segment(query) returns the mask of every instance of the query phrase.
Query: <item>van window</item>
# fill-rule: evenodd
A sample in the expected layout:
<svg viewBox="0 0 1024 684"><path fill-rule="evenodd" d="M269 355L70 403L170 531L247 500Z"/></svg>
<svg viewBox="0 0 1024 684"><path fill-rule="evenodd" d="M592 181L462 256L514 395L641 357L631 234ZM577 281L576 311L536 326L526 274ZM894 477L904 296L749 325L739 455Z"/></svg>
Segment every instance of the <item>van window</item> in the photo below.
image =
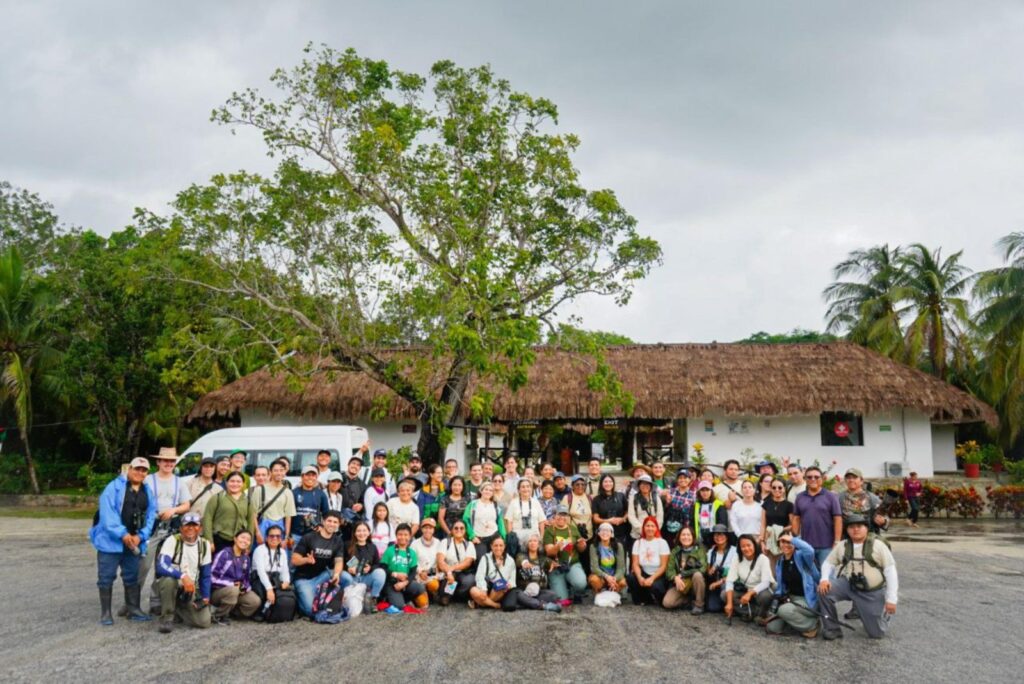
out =
<svg viewBox="0 0 1024 684"><path fill-rule="evenodd" d="M249 450L247 463L244 468L246 474L252 475L257 466L269 467L272 462L282 457L288 460L290 467L287 475L292 476L300 475L302 468L307 465L316 465L316 455L322 449L281 448L283 449L274 449ZM331 455L330 470L339 470L339 457L336 449L328 449ZM229 450L220 450L212 452L214 458L230 454Z"/></svg>

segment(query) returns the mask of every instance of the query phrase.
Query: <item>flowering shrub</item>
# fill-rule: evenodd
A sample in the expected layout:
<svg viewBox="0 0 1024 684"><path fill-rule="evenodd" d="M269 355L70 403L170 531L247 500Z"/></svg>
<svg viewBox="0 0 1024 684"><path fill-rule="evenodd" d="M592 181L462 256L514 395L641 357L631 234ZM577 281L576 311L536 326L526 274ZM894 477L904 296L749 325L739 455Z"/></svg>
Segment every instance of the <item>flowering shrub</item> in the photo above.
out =
<svg viewBox="0 0 1024 684"><path fill-rule="evenodd" d="M946 504L947 502L946 490L925 480L920 497L920 512L927 518L931 518L934 514L947 508Z"/></svg>
<svg viewBox="0 0 1024 684"><path fill-rule="evenodd" d="M879 510L882 514L890 518L905 517L909 514L909 502L904 498L901 490L893 488L887 488L882 495L882 501Z"/></svg>
<svg viewBox="0 0 1024 684"><path fill-rule="evenodd" d="M1011 515L1016 519L1024 518L1024 486L1018 485L1011 485L994 487L990 485L985 489L989 500L989 507L995 517L999 518L1003 514Z"/></svg>
<svg viewBox="0 0 1024 684"><path fill-rule="evenodd" d="M983 511L984 507L984 502L981 496L976 490L974 486L963 486L958 488L946 490L946 512L948 518L954 511L962 517L978 518Z"/></svg>

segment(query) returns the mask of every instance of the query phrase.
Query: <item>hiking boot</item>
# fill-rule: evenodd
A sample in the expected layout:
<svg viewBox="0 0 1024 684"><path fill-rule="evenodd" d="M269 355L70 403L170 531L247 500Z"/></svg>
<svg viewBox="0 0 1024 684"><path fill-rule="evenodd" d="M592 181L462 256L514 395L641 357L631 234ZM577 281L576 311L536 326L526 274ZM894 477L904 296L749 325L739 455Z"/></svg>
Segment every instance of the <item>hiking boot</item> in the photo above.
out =
<svg viewBox="0 0 1024 684"><path fill-rule="evenodd" d="M125 602L129 619L133 621L149 621L152 619L150 615L141 610L140 605L141 585L134 585L124 587Z"/></svg>
<svg viewBox="0 0 1024 684"><path fill-rule="evenodd" d="M174 628L174 623L173 618L161 618L159 622L159 632L163 634L167 634L172 632Z"/></svg>
<svg viewBox="0 0 1024 684"><path fill-rule="evenodd" d="M548 602L543 605L543 610L545 611L558 613L562 612L561 606L556 603L552 602Z"/></svg>
<svg viewBox="0 0 1024 684"><path fill-rule="evenodd" d="M861 618L858 611L854 605L843 617L847 620L852 620Z"/></svg>
<svg viewBox="0 0 1024 684"><path fill-rule="evenodd" d="M110 587L99 589L101 608L100 624L106 626L113 625L114 621L111 614L112 592L112 588Z"/></svg>
<svg viewBox="0 0 1024 684"><path fill-rule="evenodd" d="M364 612L368 614L375 614L377 611L377 602L376 598L369 595L366 595L364 599Z"/></svg>
<svg viewBox="0 0 1024 684"><path fill-rule="evenodd" d="M819 628L816 624L816 626L810 630L800 633L803 637L808 639L812 639L816 638L819 632Z"/></svg>
<svg viewBox="0 0 1024 684"><path fill-rule="evenodd" d="M694 616L700 615L704 613L704 608L696 605L691 609L691 615L696 615Z"/></svg>
<svg viewBox="0 0 1024 684"><path fill-rule="evenodd" d="M824 640L829 641L844 638L841 630L834 632L824 631L822 634Z"/></svg>
<svg viewBox="0 0 1024 684"><path fill-rule="evenodd" d="M222 626L226 626L230 625L231 621L228 616L219 616L215 614L213 617L213 622L217 624Z"/></svg>

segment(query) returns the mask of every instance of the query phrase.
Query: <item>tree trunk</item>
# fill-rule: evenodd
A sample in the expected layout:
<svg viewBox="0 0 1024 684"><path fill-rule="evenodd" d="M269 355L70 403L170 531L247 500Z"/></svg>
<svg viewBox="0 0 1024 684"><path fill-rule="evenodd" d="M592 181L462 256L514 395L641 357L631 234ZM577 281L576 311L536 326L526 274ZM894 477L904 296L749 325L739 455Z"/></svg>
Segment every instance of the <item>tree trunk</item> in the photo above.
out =
<svg viewBox="0 0 1024 684"><path fill-rule="evenodd" d="M445 456L445 451L440 442L440 436L435 428L429 412L421 413L420 424L420 436L417 445L417 452L422 461L424 468L433 463L443 464Z"/></svg>
<svg viewBox="0 0 1024 684"><path fill-rule="evenodd" d="M41 490L38 481L35 466L31 454L27 431L22 429L21 433L25 452L24 456L28 472L33 493L37 495L41 494Z"/></svg>

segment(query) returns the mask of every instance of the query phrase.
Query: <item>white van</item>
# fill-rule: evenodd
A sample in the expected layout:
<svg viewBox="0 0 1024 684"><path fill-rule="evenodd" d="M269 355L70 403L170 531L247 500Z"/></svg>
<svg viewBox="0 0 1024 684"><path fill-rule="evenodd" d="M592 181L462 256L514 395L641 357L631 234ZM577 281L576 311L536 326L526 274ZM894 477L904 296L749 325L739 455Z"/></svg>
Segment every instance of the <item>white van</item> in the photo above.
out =
<svg viewBox="0 0 1024 684"><path fill-rule="evenodd" d="M200 460L209 457L216 458L240 449L249 455L244 470L251 475L257 466L267 466L276 459L286 457L291 465L288 474L288 480L297 485L303 466L316 465L316 456L319 451L326 450L331 453L331 470L343 472L350 457L358 452L360 448L369 438L365 427L325 425L320 426L272 427L247 427L216 430L201 437L186 450L178 466L179 474L189 479L198 472ZM364 454L364 464L369 462L370 454Z"/></svg>

